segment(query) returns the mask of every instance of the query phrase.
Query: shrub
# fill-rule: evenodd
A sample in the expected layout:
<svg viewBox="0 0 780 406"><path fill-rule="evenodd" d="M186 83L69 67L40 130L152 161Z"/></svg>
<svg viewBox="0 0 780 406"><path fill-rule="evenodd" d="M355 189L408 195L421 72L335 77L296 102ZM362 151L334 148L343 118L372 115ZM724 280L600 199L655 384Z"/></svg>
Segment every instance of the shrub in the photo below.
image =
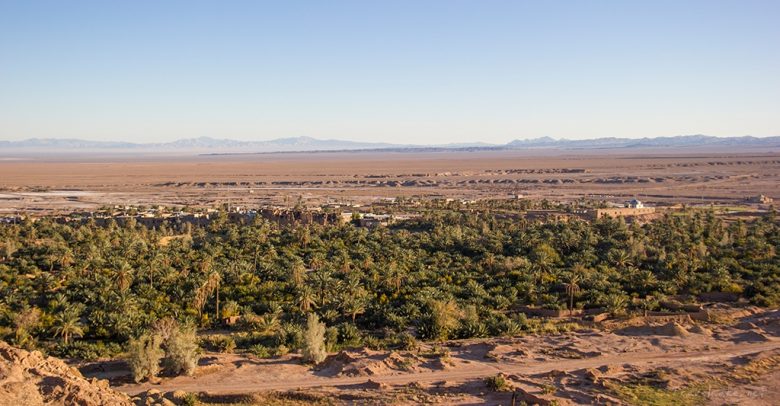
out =
<svg viewBox="0 0 780 406"><path fill-rule="evenodd" d="M382 350L386 349L386 343L382 340L376 337L368 335L363 339L364 346L372 350Z"/></svg>
<svg viewBox="0 0 780 406"><path fill-rule="evenodd" d="M361 335L360 331L355 324L349 323L342 323L339 327L339 342L345 345L350 346L355 345L359 345L361 341Z"/></svg>
<svg viewBox="0 0 780 406"><path fill-rule="evenodd" d="M106 343L102 341L93 342L81 341L73 341L68 344L60 343L55 346L52 350L52 355L59 356L57 357L94 361L104 358L111 358L122 352L122 348L119 344L110 342Z"/></svg>
<svg viewBox="0 0 780 406"><path fill-rule="evenodd" d="M335 327L328 327L325 331L325 341L327 349L331 351L335 351L338 346L338 342L339 330Z"/></svg>
<svg viewBox="0 0 780 406"><path fill-rule="evenodd" d="M220 335L214 335L203 339L203 343L208 349L224 353L231 353L236 347L236 343L234 338L230 336Z"/></svg>
<svg viewBox="0 0 780 406"><path fill-rule="evenodd" d="M198 348L195 330L193 327L174 329L164 344L166 357L164 364L169 371L177 375L181 374L190 375L194 373L198 360Z"/></svg>
<svg viewBox="0 0 780 406"><path fill-rule="evenodd" d="M318 317L315 314L311 313L308 315L306 328L303 339L303 361L316 364L321 362L326 358L325 343L325 325L319 321Z"/></svg>
<svg viewBox="0 0 780 406"><path fill-rule="evenodd" d="M160 368L160 361L163 357L164 353L161 347L161 338L156 335L144 334L138 338L129 340L128 349L128 360L135 382L141 382L143 379L154 380L159 372Z"/></svg>
<svg viewBox="0 0 780 406"><path fill-rule="evenodd" d="M507 319L500 324L500 329L502 335L511 337L516 336L521 334L523 327L520 323L516 321L511 319Z"/></svg>
<svg viewBox="0 0 780 406"><path fill-rule="evenodd" d="M399 349L409 351L415 351L419 349L418 342L414 336L407 332L403 332L398 334L397 338Z"/></svg>
<svg viewBox="0 0 780 406"><path fill-rule="evenodd" d="M304 333L300 325L291 323L284 323L281 329L275 337L276 345L285 345L293 349L298 349L303 347L304 343Z"/></svg>
<svg viewBox="0 0 780 406"><path fill-rule="evenodd" d="M249 348L249 352L256 356L260 358L270 358L272 355L271 349L261 344L258 344L254 345Z"/></svg>
<svg viewBox="0 0 780 406"><path fill-rule="evenodd" d="M289 348L284 345L279 345L274 351L273 355L276 356L283 356L289 353Z"/></svg>
<svg viewBox="0 0 780 406"><path fill-rule="evenodd" d="M485 384L490 390L498 392L502 392L511 390L510 385L503 374L499 374L494 376L488 377L485 380Z"/></svg>
<svg viewBox="0 0 780 406"><path fill-rule="evenodd" d="M223 319L232 317L240 314L240 307L237 302L233 301L228 301L223 304L220 314Z"/></svg>
<svg viewBox="0 0 780 406"><path fill-rule="evenodd" d="M196 394L192 393L187 393L181 400L181 405L184 406L194 406L198 405L198 398Z"/></svg>
<svg viewBox="0 0 780 406"><path fill-rule="evenodd" d="M444 340L448 338L452 331L456 329L458 325L458 317L460 313L456 303L451 300L447 301L431 300L426 305L427 311L423 316L418 330L422 338L429 339Z"/></svg>

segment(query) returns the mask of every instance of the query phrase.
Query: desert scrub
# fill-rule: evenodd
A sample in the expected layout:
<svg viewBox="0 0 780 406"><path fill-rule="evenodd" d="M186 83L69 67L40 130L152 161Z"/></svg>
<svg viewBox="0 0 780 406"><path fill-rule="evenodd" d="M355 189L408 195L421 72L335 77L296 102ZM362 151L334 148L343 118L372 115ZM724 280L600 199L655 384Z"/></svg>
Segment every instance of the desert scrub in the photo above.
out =
<svg viewBox="0 0 780 406"><path fill-rule="evenodd" d="M209 350L224 353L232 353L236 347L236 343L233 337L225 335L213 335L202 338L202 345Z"/></svg>
<svg viewBox="0 0 780 406"><path fill-rule="evenodd" d="M199 402L196 394L192 393L187 393L181 400L181 405L184 406L195 406L199 404Z"/></svg>
<svg viewBox="0 0 780 406"><path fill-rule="evenodd" d="M450 350L444 346L438 345L433 346L427 351L420 353L421 356L428 358L446 358L450 356Z"/></svg>
<svg viewBox="0 0 780 406"><path fill-rule="evenodd" d="M419 344L414 336L407 332L402 332L396 336L397 345L398 349L409 351L417 351L419 348Z"/></svg>
<svg viewBox="0 0 780 406"><path fill-rule="evenodd" d="M485 384L490 390L498 392L505 392L511 390L511 385L503 374L499 374L497 375L485 378Z"/></svg>
<svg viewBox="0 0 780 406"><path fill-rule="evenodd" d="M156 377L160 370L160 362L164 356L164 352L161 347L162 341L161 337L157 335L144 334L138 338L129 340L127 361L130 366L135 382L141 382L144 378L153 381Z"/></svg>
<svg viewBox="0 0 780 406"><path fill-rule="evenodd" d="M249 348L249 352L253 355L260 358L269 358L273 356L273 351L269 348L265 346L260 344L256 344Z"/></svg>
<svg viewBox="0 0 780 406"><path fill-rule="evenodd" d="M327 355L325 347L325 336L326 328L324 323L320 322L316 314L312 313L308 315L306 327L304 334L304 342L302 354L305 362L310 363L317 364L323 361Z"/></svg>
<svg viewBox="0 0 780 406"><path fill-rule="evenodd" d="M607 386L618 398L630 404L641 405L664 406L693 406L702 404L706 399L703 388L697 387L690 387L673 390L659 388L646 384L630 384L608 383Z"/></svg>
<svg viewBox="0 0 780 406"><path fill-rule="evenodd" d="M199 348L197 344L197 339L194 327L182 327L173 330L164 342L165 356L164 363L167 369L172 373L176 375L182 374L190 376L194 374L199 358Z"/></svg>

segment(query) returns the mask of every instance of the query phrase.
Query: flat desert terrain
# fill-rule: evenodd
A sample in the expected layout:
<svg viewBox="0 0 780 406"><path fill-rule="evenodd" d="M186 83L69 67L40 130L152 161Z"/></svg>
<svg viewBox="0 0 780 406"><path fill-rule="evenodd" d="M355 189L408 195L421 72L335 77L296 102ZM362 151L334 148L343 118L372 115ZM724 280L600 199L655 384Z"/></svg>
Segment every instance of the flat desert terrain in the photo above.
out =
<svg viewBox="0 0 780 406"><path fill-rule="evenodd" d="M61 210L87 210L110 204L175 205L202 207L225 203L237 205L290 205L300 201L312 206L328 203L366 203L383 198L401 196L466 198L499 198L519 194L531 198L545 198L561 201L583 198L619 201L636 197L653 204L698 203L732 204L759 193L777 197L780 181L780 151L697 151L620 149L577 151L534 150L512 151L383 152L379 151L179 156L108 156L83 158L75 156L16 157L0 159L0 210L5 213L26 210L49 212Z"/></svg>

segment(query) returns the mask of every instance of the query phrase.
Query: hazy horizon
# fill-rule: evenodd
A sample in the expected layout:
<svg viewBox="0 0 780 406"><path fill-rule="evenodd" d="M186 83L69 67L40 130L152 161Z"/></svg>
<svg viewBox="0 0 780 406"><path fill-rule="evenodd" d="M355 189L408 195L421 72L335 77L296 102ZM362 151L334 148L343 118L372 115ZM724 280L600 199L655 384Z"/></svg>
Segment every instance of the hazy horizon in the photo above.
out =
<svg viewBox="0 0 780 406"><path fill-rule="evenodd" d="M242 139L227 137L215 137L209 136L189 137L160 141L136 141L125 139L91 139L75 137L41 137L0 139L0 142L5 141L15 142L37 140L57 140L64 141L69 140L95 142L120 143L146 145L172 143L182 141L208 140L221 141L252 142L263 143L263 142L282 141L301 139L306 139L325 142L332 141L337 142L366 143L398 145L428 146L470 144L480 144L500 146L508 144L514 141L534 141L549 138L555 141L585 141L609 139L634 139L638 140L645 139L651 140L669 138L692 137L711 137L723 139L749 137L763 139L779 137L775 135L768 135L762 136L748 135L719 136L704 134L681 134L677 135L650 137L599 137L587 138L553 137L543 136L511 139L501 142L468 141L433 144L428 144L420 142L403 143L390 141L362 141L358 139L334 138L324 138L307 136L267 138L263 139L255 138Z"/></svg>
<svg viewBox="0 0 780 406"><path fill-rule="evenodd" d="M374 3L352 1L283 3L257 2L135 2L131 3L7 1L0 3L0 140L58 138L145 143L203 137L255 141L302 136L363 142L427 145L479 142L503 144L516 139L546 137L570 139L668 137L687 134L766 137L780 134L780 54L778 50L780 2L744 1L553 3L439 1Z"/></svg>

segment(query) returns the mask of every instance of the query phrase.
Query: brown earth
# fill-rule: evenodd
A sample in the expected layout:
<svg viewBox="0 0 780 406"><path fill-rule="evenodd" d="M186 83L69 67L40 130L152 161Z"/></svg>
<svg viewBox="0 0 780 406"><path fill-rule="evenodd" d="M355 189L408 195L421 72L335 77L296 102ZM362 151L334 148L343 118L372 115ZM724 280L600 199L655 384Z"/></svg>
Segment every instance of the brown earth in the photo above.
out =
<svg viewBox="0 0 780 406"><path fill-rule="evenodd" d="M780 152L716 152L660 150L656 151L626 149L617 151L495 151L422 153L376 152L274 154L181 157L119 156L55 158L43 157L0 161L0 213L27 210L39 211L93 209L105 204L129 204L210 206L228 202L234 205L293 204L300 199L312 206L330 202L366 203L385 197L408 196L469 198L507 197L511 194L522 194L529 197L568 200L582 197L620 201L636 196L652 204L695 203L735 204L749 196L764 194L779 198L777 186L780 182Z"/></svg>
<svg viewBox="0 0 780 406"><path fill-rule="evenodd" d="M87 379L76 369L55 358L47 357L36 351L30 352L10 346L0 341L0 405L36 406L41 405L64 405L96 406L105 405L128 406L133 405L127 395L110 389L107 380Z"/></svg>
<svg viewBox="0 0 780 406"><path fill-rule="evenodd" d="M135 395L153 389L162 393L180 391L200 393L204 396L229 396L268 394L306 396L346 403L403 404L429 403L452 404L508 404L513 392L494 392L486 386L483 379L501 374L520 399L542 403L553 401L563 404L623 403L615 389L641 383L669 391L684 391L691 387L701 391L700 396L713 404L725 400L740 404L770 404L777 391L780 368L780 312L748 308L741 314L749 314L728 324L693 321L667 322L646 318L642 327L637 319L612 323L609 329L586 328L565 334L454 341L423 344L418 351L347 350L334 354L316 368L302 364L297 354L265 360L242 354L207 354L196 377L165 378L160 384L128 384L125 371L96 372L91 375L112 379L118 390Z"/></svg>

